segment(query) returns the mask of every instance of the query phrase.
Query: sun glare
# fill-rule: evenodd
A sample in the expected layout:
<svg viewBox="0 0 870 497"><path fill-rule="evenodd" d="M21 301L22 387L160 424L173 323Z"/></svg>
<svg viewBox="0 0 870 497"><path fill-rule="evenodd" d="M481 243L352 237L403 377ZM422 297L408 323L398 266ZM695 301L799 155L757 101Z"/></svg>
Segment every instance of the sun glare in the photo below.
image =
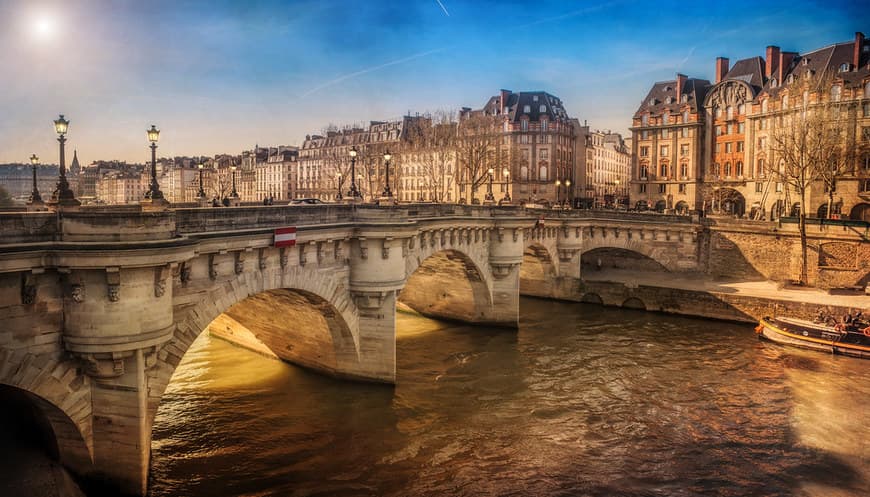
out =
<svg viewBox="0 0 870 497"><path fill-rule="evenodd" d="M32 28L35 38L42 40L47 40L53 37L57 29L54 19L46 15L42 15L34 19Z"/></svg>

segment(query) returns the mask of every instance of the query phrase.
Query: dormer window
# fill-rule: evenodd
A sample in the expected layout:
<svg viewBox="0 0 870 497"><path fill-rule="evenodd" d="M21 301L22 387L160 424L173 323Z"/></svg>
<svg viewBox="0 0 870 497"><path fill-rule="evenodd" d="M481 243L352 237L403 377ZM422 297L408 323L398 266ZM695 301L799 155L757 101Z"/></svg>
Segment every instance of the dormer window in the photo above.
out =
<svg viewBox="0 0 870 497"><path fill-rule="evenodd" d="M669 112L665 111L662 116L662 124L665 125L669 123Z"/></svg>
<svg viewBox="0 0 870 497"><path fill-rule="evenodd" d="M531 112L531 108L530 105L524 105L523 110L523 112L527 114Z"/></svg>
<svg viewBox="0 0 870 497"><path fill-rule="evenodd" d="M668 96L670 97L666 97L665 103L667 104L671 104L673 100L672 97Z"/></svg>
<svg viewBox="0 0 870 497"><path fill-rule="evenodd" d="M807 66L809 61L809 59L807 58L803 58L801 61L801 62L803 66Z"/></svg>
<svg viewBox="0 0 870 497"><path fill-rule="evenodd" d="M848 72L850 69L850 64L848 63L844 63L839 66L839 72Z"/></svg>
<svg viewBox="0 0 870 497"><path fill-rule="evenodd" d="M545 113L547 110L547 108L545 104L541 104L543 105L540 105L539 110L540 113Z"/></svg>
<svg viewBox="0 0 870 497"><path fill-rule="evenodd" d="M745 113L745 104L741 104L743 103L739 104L737 110L739 115L744 115Z"/></svg>
<svg viewBox="0 0 870 497"><path fill-rule="evenodd" d="M688 96L687 94L683 94L681 97L681 103L687 103L688 101Z"/></svg>
<svg viewBox="0 0 870 497"><path fill-rule="evenodd" d="M776 88L778 84L777 79L775 78L771 78L770 83L770 88Z"/></svg>
<svg viewBox="0 0 870 497"><path fill-rule="evenodd" d="M538 96L536 95L533 96L533 101L536 102L538 101Z"/></svg>
<svg viewBox="0 0 870 497"><path fill-rule="evenodd" d="M790 74L787 78L787 84L793 84L795 80L795 78L794 74Z"/></svg>
<svg viewBox="0 0 870 497"><path fill-rule="evenodd" d="M655 98L651 98L649 101L649 106L654 106L656 104L656 100Z"/></svg>

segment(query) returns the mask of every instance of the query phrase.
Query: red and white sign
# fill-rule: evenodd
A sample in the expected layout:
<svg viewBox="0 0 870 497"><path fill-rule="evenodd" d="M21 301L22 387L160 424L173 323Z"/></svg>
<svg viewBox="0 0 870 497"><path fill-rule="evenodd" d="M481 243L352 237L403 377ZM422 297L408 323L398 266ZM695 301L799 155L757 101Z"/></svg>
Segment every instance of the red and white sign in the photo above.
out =
<svg viewBox="0 0 870 497"><path fill-rule="evenodd" d="M296 227L289 227L285 228L281 228L275 229L274 236L274 247L283 247L294 246L296 243Z"/></svg>

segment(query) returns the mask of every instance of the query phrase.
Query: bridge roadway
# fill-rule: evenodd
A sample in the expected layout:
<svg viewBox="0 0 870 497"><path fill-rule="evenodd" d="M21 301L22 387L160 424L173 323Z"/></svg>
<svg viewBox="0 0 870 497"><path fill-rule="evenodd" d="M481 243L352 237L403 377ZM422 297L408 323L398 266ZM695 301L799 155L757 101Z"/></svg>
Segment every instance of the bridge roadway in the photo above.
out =
<svg viewBox="0 0 870 497"><path fill-rule="evenodd" d="M616 218L593 212L530 211L521 208L448 205L415 205L387 207L327 205L176 209L143 212L140 208L84 208L65 212L0 213L0 383L22 390L51 430L59 461L85 481L99 481L120 493L144 496L147 487L152 423L165 388L189 345L219 316L228 314L250 329L279 358L339 377L391 383L396 379L395 312L397 299L428 316L516 328L521 278L525 294L578 300L582 253L600 248L619 248L642 254L673 272L703 270L702 226L685 217L624 214ZM297 226L297 244L277 249L272 242L275 228Z"/></svg>

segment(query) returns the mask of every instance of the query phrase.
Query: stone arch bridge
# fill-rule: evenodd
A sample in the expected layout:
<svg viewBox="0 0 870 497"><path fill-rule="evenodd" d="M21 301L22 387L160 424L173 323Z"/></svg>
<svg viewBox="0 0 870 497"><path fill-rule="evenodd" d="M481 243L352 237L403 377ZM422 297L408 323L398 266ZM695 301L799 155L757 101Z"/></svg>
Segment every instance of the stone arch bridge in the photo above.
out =
<svg viewBox="0 0 870 497"><path fill-rule="evenodd" d="M687 218L625 215L614 220L583 213L528 211L520 208L428 205L377 208L348 205L182 209L153 212L130 208L87 208L57 213L0 213L0 384L23 391L52 432L60 462L87 481L103 481L123 494L144 495L147 483L152 423L163 393L175 369L191 343L217 317L226 314L253 330L260 341L280 358L339 377L393 383L396 377L395 316L397 299L423 314L473 323L517 327L520 292L549 298L578 298L582 253L599 248L619 248L644 254L674 272L700 269L699 226ZM297 226L296 246L275 248L275 228Z"/></svg>

